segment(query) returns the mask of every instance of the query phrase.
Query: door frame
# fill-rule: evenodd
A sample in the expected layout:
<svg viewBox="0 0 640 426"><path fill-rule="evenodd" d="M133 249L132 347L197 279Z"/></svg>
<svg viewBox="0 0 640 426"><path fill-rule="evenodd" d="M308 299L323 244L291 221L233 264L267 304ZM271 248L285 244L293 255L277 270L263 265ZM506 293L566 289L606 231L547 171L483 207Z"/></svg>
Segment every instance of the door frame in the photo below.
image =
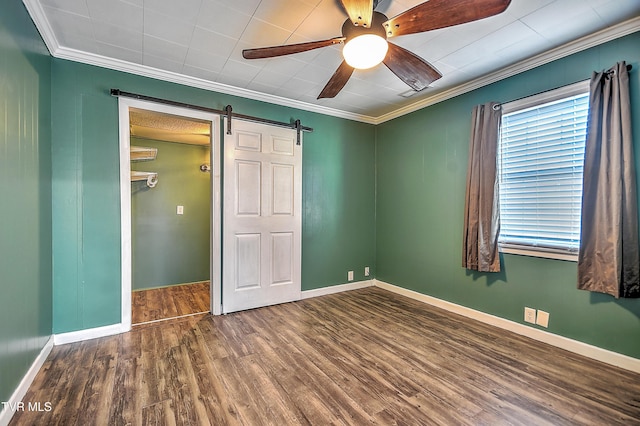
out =
<svg viewBox="0 0 640 426"><path fill-rule="evenodd" d="M120 185L121 241L121 325L125 330L130 330L132 325L132 238L131 193L130 133L129 108L135 108L203 120L211 122L211 156L210 161L211 169L210 178L211 198L210 223L210 309L212 314L221 315L221 239L220 178L220 116L217 114L169 105L123 97L118 97L119 126Z"/></svg>

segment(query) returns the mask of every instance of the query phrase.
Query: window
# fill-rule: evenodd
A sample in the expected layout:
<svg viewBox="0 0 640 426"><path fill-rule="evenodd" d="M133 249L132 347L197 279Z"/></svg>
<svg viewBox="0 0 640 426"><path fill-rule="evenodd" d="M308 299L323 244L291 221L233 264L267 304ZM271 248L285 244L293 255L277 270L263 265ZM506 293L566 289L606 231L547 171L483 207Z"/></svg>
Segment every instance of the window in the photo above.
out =
<svg viewBox="0 0 640 426"><path fill-rule="evenodd" d="M498 150L498 163L500 191L500 214L501 226L499 240L501 251L511 253L571 260L576 260L579 247L583 165L589 98L587 81L503 105L502 127Z"/></svg>

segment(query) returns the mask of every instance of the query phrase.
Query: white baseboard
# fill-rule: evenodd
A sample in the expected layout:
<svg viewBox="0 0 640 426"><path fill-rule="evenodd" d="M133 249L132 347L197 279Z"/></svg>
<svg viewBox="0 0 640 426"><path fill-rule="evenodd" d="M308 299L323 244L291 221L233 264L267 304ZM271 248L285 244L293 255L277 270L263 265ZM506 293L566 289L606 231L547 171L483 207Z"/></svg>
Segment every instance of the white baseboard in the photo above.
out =
<svg viewBox="0 0 640 426"><path fill-rule="evenodd" d="M120 324L112 325L77 331L58 334L54 334L54 344L59 345L103 337L114 335L130 331L130 327Z"/></svg>
<svg viewBox="0 0 640 426"><path fill-rule="evenodd" d="M54 340L52 335L45 344L27 372L14 392L5 406L0 412L0 426L7 426L14 414L10 407L12 406L16 407L19 402L23 402L23 399L37 374L45 362L54 345Z"/></svg>
<svg viewBox="0 0 640 426"><path fill-rule="evenodd" d="M373 286L374 284L372 280L367 280L365 281L361 281L326 287L321 288L317 289L309 290L302 291L301 295L301 299L306 299L326 295L347 291L349 291L363 288Z"/></svg>
<svg viewBox="0 0 640 426"><path fill-rule="evenodd" d="M634 372L640 373L640 359L635 358L551 333L466 307L377 280L374 280L373 285L378 287L428 304L496 327L516 333L589 358Z"/></svg>

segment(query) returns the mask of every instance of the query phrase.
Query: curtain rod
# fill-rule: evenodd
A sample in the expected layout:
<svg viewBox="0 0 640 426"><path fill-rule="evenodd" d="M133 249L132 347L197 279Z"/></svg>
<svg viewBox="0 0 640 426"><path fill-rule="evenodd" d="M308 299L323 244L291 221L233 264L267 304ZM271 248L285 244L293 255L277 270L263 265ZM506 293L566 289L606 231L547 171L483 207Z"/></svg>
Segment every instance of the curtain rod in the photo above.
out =
<svg viewBox="0 0 640 426"><path fill-rule="evenodd" d="M518 101L536 95L527 95L527 96L504 102L500 102L493 105L492 109L495 111L499 110L504 104ZM631 63L626 65L627 71L631 71L632 67ZM556 89L552 89L538 93L540 94L549 91L555 90ZM615 71L615 70L611 70L606 73L611 74ZM584 80L581 81L588 81L588 79ZM567 86L571 86L571 84L567 85ZM580 82L576 82L575 84L579 83Z"/></svg>
<svg viewBox="0 0 640 426"><path fill-rule="evenodd" d="M631 64L627 64L626 67L627 71L631 71L632 69L633 68ZM615 72L615 70L613 69L610 70L605 73L608 74L614 74Z"/></svg>
<svg viewBox="0 0 640 426"><path fill-rule="evenodd" d="M264 118L241 114L236 113L232 111L231 105L227 105L224 110L221 110L185 103L133 93L121 91L120 89L111 88L110 94L117 97L121 96L141 100L149 101L157 103L180 107L202 111L226 116L228 121L228 134L230 134L231 125L231 117L249 121L273 125L297 130L298 134L298 145L300 131L313 132L313 128L300 125L300 120L296 120L292 123L281 122Z"/></svg>

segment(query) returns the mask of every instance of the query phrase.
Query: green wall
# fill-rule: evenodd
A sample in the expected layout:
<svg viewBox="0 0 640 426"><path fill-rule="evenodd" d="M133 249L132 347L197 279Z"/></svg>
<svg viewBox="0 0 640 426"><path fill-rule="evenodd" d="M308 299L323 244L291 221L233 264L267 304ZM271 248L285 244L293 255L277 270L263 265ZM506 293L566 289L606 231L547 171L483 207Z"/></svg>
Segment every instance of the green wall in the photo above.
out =
<svg viewBox="0 0 640 426"><path fill-rule="evenodd" d="M512 255L502 256L503 271L499 274L473 273L461 267L463 214L472 106L490 101L509 101L589 78L592 71L608 68L618 61L625 60L634 66L631 76L632 108L634 112L634 139L637 169L640 169L640 32L568 57L377 126L377 200L376 243L377 279L523 324L523 308L527 306L550 312L549 332L635 357L640 359L640 299L615 299L609 296L576 290L576 263Z"/></svg>
<svg viewBox="0 0 640 426"><path fill-rule="evenodd" d="M373 268L375 259L375 126L212 92L59 59L52 59L52 94L53 254L54 332L60 333L120 323L120 253L118 121L117 99L108 94L111 88L220 109L231 103L235 112L288 122L300 118L304 126L315 128L314 133L304 133L303 150L303 186L302 289L306 290L346 283L348 270L355 270L355 280L362 280L365 265Z"/></svg>
<svg viewBox="0 0 640 426"><path fill-rule="evenodd" d="M0 17L0 401L8 401L21 380L51 335L52 325L51 290L51 252L50 79L50 56L21 1L10 0L3 3Z"/></svg>
<svg viewBox="0 0 640 426"><path fill-rule="evenodd" d="M132 170L157 172L159 181L154 188L147 187L146 181L132 182L132 288L135 290L210 280L210 236L211 174L200 171L200 165L210 162L210 147L169 142L146 140L132 138L130 144L158 149L157 157L154 161L132 162ZM184 215L176 215L176 206L181 204L184 208Z"/></svg>

